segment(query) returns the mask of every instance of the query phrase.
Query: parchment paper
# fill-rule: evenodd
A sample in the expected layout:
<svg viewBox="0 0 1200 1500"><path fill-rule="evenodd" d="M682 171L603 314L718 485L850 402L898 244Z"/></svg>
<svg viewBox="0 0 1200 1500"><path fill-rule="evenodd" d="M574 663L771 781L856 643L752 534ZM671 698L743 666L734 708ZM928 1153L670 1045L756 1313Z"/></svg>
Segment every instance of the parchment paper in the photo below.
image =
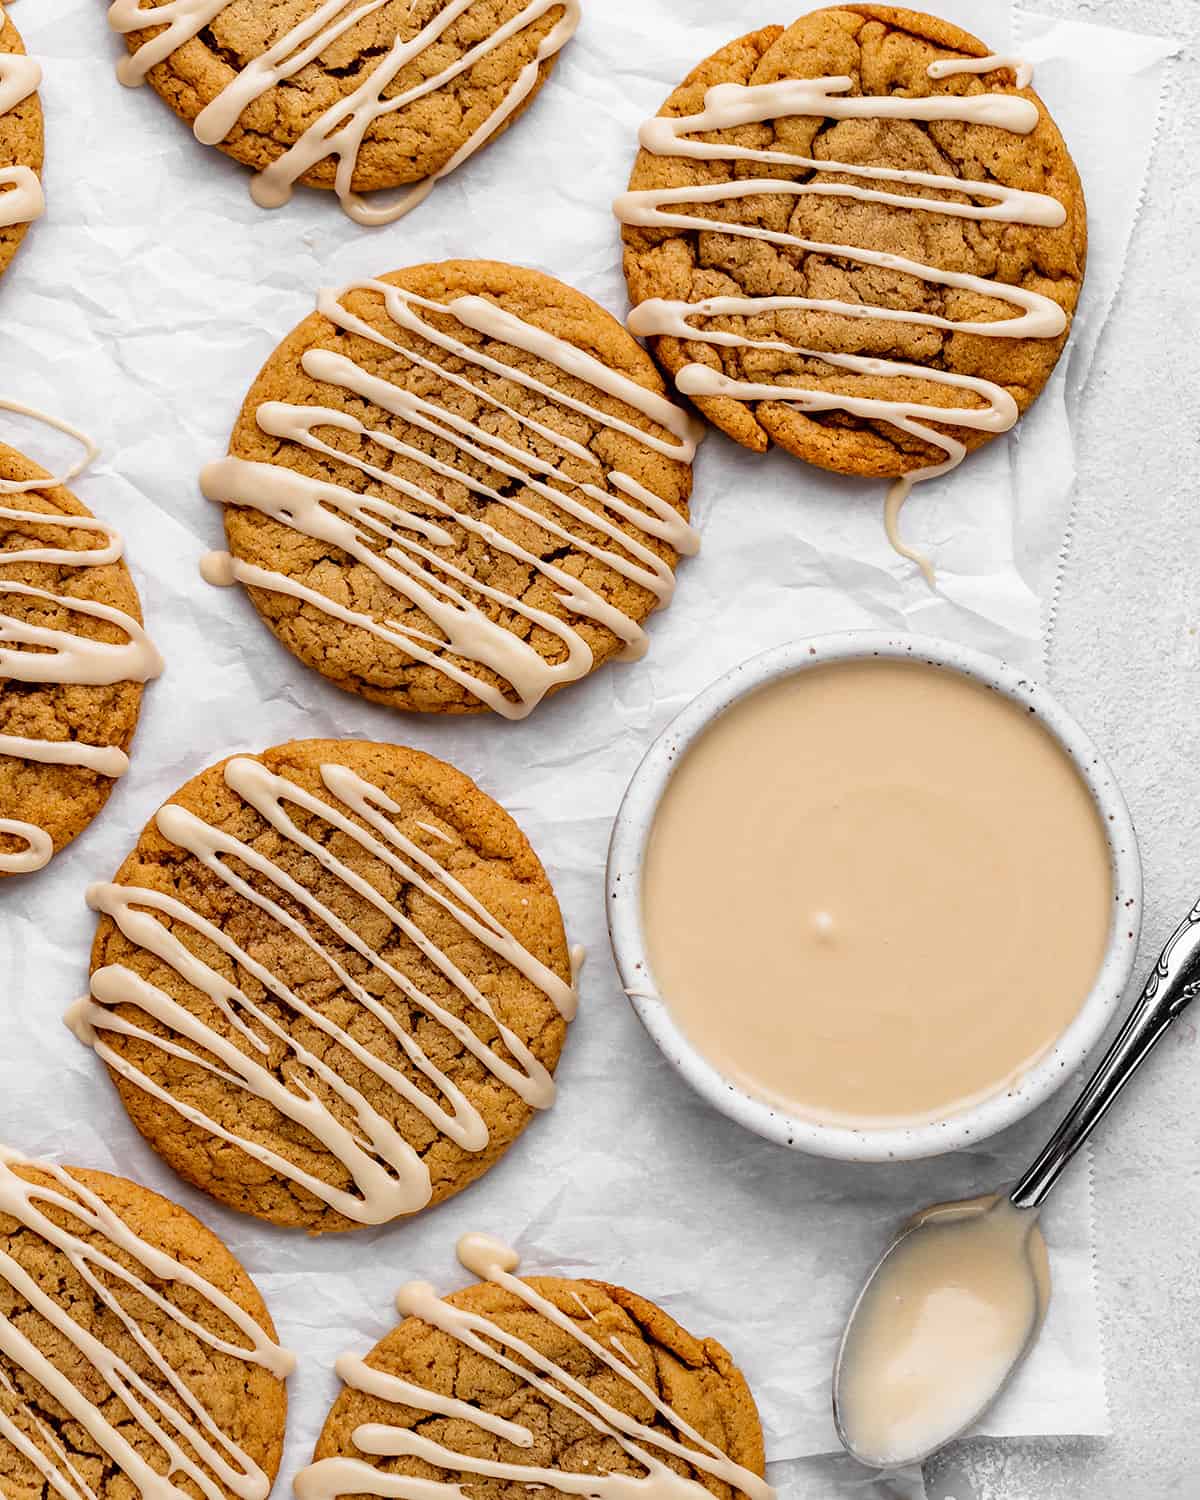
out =
<svg viewBox="0 0 1200 1500"><path fill-rule="evenodd" d="M644 1035L619 988L605 942L602 869L611 819L640 754L684 702L731 664L787 638L851 626L906 628L954 637L1031 666L1040 661L1073 491L1072 415L1116 294L1152 143L1165 47L1088 27L1051 33L1040 83L1079 160L1092 204L1092 268L1070 356L1022 427L910 502L905 533L934 557L942 584L937 596L884 543L880 487L836 479L777 456L757 460L712 435L696 466L703 556L683 568L677 602L652 625L652 654L642 665L607 669L518 724L397 717L332 689L277 647L240 594L208 589L196 574L198 555L221 542L220 516L199 497L195 474L221 451L247 385L280 338L312 309L316 288L423 260L479 255L538 265L569 280L619 314L626 306L610 198L625 185L637 126L694 63L750 25L791 18L789 8L721 0L591 0L582 29L528 118L397 227L370 233L347 223L327 196L303 193L276 215L253 206L242 169L198 145L152 94L119 88L101 0L20 0L13 17L46 70L49 211L0 288L0 391L80 423L103 443L103 458L75 488L95 511L123 528L151 629L169 661L167 677L149 689L132 768L98 823L46 871L0 889L3 1057L0 1061L0 1138L30 1154L125 1172L184 1202L223 1235L264 1289L285 1341L299 1351L281 1496L308 1455L335 1389L331 1360L345 1348L367 1349L393 1324L392 1292L410 1277L461 1284L452 1245L463 1230L483 1227L515 1241L528 1269L604 1276L652 1296L694 1331L722 1338L746 1370L760 1403L775 1477L789 1496L863 1494L864 1476L818 1456L834 1446L827 1391L833 1347L853 1291L895 1224L917 1205L1013 1177L1051 1123L1047 1115L970 1156L885 1171L806 1161L715 1117L675 1078ZM582 1009L560 1069L561 1101L479 1186L412 1222L347 1238L309 1241L225 1212L175 1179L135 1135L96 1062L61 1026L61 1011L83 989L93 921L82 900L88 881L109 877L151 813L184 779L225 754L318 734L402 740L454 761L505 804L528 831L555 881L573 940L589 946ZM1057 1290L1043 1344L986 1428L991 1433L1103 1433L1107 1424L1092 1270L1088 1173L1076 1170L1048 1215ZM1005 50L1012 32L1009 6L980 0L942 0L938 8ZM51 466L68 451L53 435L0 415L0 435ZM919 1475L874 1486L877 1494L923 1495ZM1022 17L1023 38L1046 29Z"/></svg>

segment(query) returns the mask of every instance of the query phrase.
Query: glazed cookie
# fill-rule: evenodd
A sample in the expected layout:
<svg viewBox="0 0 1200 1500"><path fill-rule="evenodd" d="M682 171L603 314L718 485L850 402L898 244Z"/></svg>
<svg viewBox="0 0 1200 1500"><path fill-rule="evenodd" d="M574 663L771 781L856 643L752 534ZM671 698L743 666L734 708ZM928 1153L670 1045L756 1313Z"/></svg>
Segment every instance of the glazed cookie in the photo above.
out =
<svg viewBox="0 0 1200 1500"><path fill-rule="evenodd" d="M421 752L366 742L308 741L229 759L194 778L160 810L111 884L92 886L87 897L101 918L93 949L91 994L71 1010L70 1024L107 1065L127 1111L148 1142L184 1177L228 1205L279 1224L321 1231L383 1223L449 1197L486 1172L554 1095L553 1077L575 999L559 907L542 867L513 820L461 773Z"/></svg>
<svg viewBox="0 0 1200 1500"><path fill-rule="evenodd" d="M162 670L162 659L144 631L137 593L122 557L122 539L47 473L11 448L0 445L0 877L40 869L91 822L106 802L116 779L128 769L128 752L138 720L143 684Z"/></svg>
<svg viewBox="0 0 1200 1500"><path fill-rule="evenodd" d="M103 1173L31 1163L0 1149L0 1492L9 1500L32 1500L51 1495L113 1500L152 1494L162 1500L266 1500L281 1462L287 1403L284 1381L295 1361L277 1345L271 1317L250 1278L217 1237L183 1209L138 1185Z"/></svg>
<svg viewBox="0 0 1200 1500"><path fill-rule="evenodd" d="M289 650L339 686L401 710L455 713L490 709L509 719L523 718L547 695L616 656L637 657L646 647L642 621L673 594L675 562L697 545L686 519L698 426L668 399L651 359L617 322L587 298L541 273L491 262L467 261L423 266L320 294L318 312L299 326L268 361L246 400L226 458L201 476L205 495L224 505L229 552L205 560L210 582L245 584L260 615Z"/></svg>
<svg viewBox="0 0 1200 1500"><path fill-rule="evenodd" d="M41 105L37 92L41 79L41 67L26 55L19 33L0 3L0 275L6 270L32 222L44 212L44 200L39 176L43 161L43 131Z"/></svg>
<svg viewBox="0 0 1200 1500"><path fill-rule="evenodd" d="M442 1300L427 1283L405 1286L396 1300L405 1321L362 1359L346 1354L336 1364L345 1387L330 1412L311 1466L296 1476L298 1500L334 1500L343 1496L420 1500L478 1489L494 1495L525 1494L530 1488L614 1500L633 1495L715 1495L727 1500L775 1500L764 1478L763 1440L755 1404L744 1378L725 1349L711 1339L696 1339L656 1305L627 1290L595 1281L516 1277L517 1255L489 1237L469 1234L459 1245L460 1259L481 1281Z"/></svg>
<svg viewBox="0 0 1200 1500"><path fill-rule="evenodd" d="M1011 427L1042 389L1062 351L1085 271L1086 215L1080 180L1058 130L1016 60L990 56L982 43L948 23L904 9L866 4L831 8L742 37L700 65L644 127L629 192L618 199L634 331L650 337L658 360L709 419L747 448L763 452L773 443L822 468L863 476L906 477L893 491L893 517L913 481L953 468L967 452Z"/></svg>
<svg viewBox="0 0 1200 1500"><path fill-rule="evenodd" d="M363 225L392 223L423 200L441 179L506 129L535 97L580 20L579 0L111 0L109 24L126 38L129 55L118 67L120 81L133 86L146 80L205 144L214 145L255 172L251 195L262 207L277 207L289 201L296 183L335 191L346 213ZM366 201L361 194L406 187L386 201Z"/></svg>

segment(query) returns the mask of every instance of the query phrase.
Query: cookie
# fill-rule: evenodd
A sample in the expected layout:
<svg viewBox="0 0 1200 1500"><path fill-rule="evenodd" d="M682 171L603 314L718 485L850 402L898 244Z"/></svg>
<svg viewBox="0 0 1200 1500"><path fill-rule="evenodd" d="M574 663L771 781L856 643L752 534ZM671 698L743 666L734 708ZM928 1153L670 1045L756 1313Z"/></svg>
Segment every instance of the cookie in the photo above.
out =
<svg viewBox="0 0 1200 1500"><path fill-rule="evenodd" d="M118 1500L140 1495L217 1500L266 1500L280 1465L287 1405L284 1381L295 1360L278 1346L270 1315L249 1276L216 1236L184 1210L133 1182L94 1171L31 1163L0 1149L0 1492L9 1500L35 1500L52 1494Z"/></svg>
<svg viewBox="0 0 1200 1500"><path fill-rule="evenodd" d="M579 0L249 0L111 0L109 24L125 37L129 55L117 68L120 81L134 86L146 80L201 140L254 170L252 196L262 207L275 208L289 201L296 183L335 191L347 215L365 226L391 223L418 205L441 179L511 125L537 94L580 20ZM367 201L360 195L401 188L383 201Z"/></svg>
<svg viewBox="0 0 1200 1500"><path fill-rule="evenodd" d="M40 101L37 91L42 77L40 65L26 55L20 34L0 4L0 275L6 270L26 234L29 224L44 213L44 200L40 180L43 159L43 125Z"/></svg>
<svg viewBox="0 0 1200 1500"><path fill-rule="evenodd" d="M101 918L92 953L91 994L71 1010L70 1024L107 1065L134 1125L177 1172L224 1203L280 1225L320 1231L383 1223L449 1197L487 1171L555 1094L553 1077L575 1000L561 914L544 870L514 821L459 771L415 750L356 741L308 741L232 758L199 774L160 810L110 884L93 886L87 897Z"/></svg>
<svg viewBox="0 0 1200 1500"><path fill-rule="evenodd" d="M1043 387L1062 351L1085 272L1086 214L1080 180L1060 134L1017 61L991 56L982 42L946 22L896 7L864 4L815 11L788 27L770 26L735 41L700 65L644 127L629 192L617 200L634 331L650 338L658 360L709 419L743 446L761 453L775 443L814 465L847 474L916 480L953 468L967 452L1012 427Z"/></svg>
<svg viewBox="0 0 1200 1500"><path fill-rule="evenodd" d="M0 445L0 877L40 869L91 822L107 801L117 777L128 769L128 753L138 719L144 683L162 670L161 658L144 630L138 595L122 557L122 539L45 471L11 448Z"/></svg>
<svg viewBox="0 0 1200 1500"><path fill-rule="evenodd" d="M208 466L201 479L206 496L224 505L229 554L206 560L209 581L245 584L260 615L288 650L340 687L401 710L454 713L491 710L511 720L526 717L544 697L615 657L643 654L645 618L673 595L675 562L697 545L686 519L698 425L668 401L653 362L621 325L583 295L538 272L480 260L421 266L319 295L319 311L301 324L269 359L246 399L225 461Z"/></svg>
<svg viewBox="0 0 1200 1500"><path fill-rule="evenodd" d="M298 1500L328 1500L351 1495L423 1500L433 1493L525 1494L528 1488L614 1500L642 1491L654 1495L711 1494L726 1500L774 1500L764 1477L763 1439L755 1404L743 1376L721 1344L691 1336L657 1305L622 1288L597 1281L516 1277L517 1255L484 1235L468 1235L459 1244L460 1259L483 1280L442 1300L427 1283L403 1287L397 1300L405 1320L363 1359L347 1354L336 1365L344 1384L317 1444L314 1461L294 1481Z"/></svg>

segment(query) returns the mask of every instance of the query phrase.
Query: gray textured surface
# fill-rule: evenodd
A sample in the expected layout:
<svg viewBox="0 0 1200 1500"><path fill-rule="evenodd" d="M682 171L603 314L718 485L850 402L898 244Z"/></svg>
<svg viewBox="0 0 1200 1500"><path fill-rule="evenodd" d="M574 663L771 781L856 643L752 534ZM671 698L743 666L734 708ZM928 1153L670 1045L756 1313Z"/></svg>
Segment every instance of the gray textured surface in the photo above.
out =
<svg viewBox="0 0 1200 1500"><path fill-rule="evenodd" d="M1184 51L1171 69L1159 147L1151 171L1144 217L1131 251L1123 291L1102 343L1080 422L1080 499L1051 656L1051 684L1104 746L1125 788L1141 836L1146 878L1145 965L1200 889L1200 516L1196 475L1200 422L1193 400L1200 387L1200 309L1195 268L1200 226L1200 8L1199 0L1038 0L1038 11L1180 37ZM1145 1072L1099 1138L1095 1169L1099 1275L1107 1346L1114 1437L1105 1442L976 1444L933 1478L930 1500L1077 1500L1163 1500L1200 1495L1200 1148L1196 1124L1200 1106L1200 1046L1192 1023Z"/></svg>

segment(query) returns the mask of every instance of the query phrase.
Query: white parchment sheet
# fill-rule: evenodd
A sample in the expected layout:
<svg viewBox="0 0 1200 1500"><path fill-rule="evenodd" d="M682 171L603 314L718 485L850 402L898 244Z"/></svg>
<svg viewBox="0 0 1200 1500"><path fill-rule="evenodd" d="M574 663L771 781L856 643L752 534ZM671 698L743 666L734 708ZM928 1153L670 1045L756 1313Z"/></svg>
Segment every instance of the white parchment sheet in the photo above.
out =
<svg viewBox="0 0 1200 1500"><path fill-rule="evenodd" d="M775 0L589 0L581 30L528 117L396 227L367 232L342 219L331 197L303 192L274 215L252 205L245 171L196 143L153 94L119 87L102 0L19 0L12 15L45 68L48 210L0 288L0 393L40 405L86 428L104 450L76 490L97 513L119 525L168 674L148 691L132 767L99 822L45 872L0 889L0 1138L31 1154L121 1171L183 1201L222 1234L260 1283L287 1343L299 1351L281 1496L307 1456L335 1389L331 1360L345 1348L367 1349L394 1321L392 1293L413 1276L450 1288L464 1280L452 1254L459 1233L482 1227L515 1241L528 1269L601 1276L633 1286L733 1351L756 1389L777 1478L788 1496L863 1494L862 1478L819 1456L835 1446L827 1399L832 1350L852 1292L895 1224L916 1206L1014 1176L1051 1122L1047 1116L972 1156L882 1171L815 1162L763 1142L706 1110L660 1060L621 993L605 941L602 870L611 821L630 774L650 741L692 695L737 660L795 636L859 625L940 633L1034 666L1041 659L1073 489L1072 416L1117 290L1153 141L1166 45L1088 27L1056 28L987 0L941 0L938 7L1004 51L1015 31L1042 59L1038 80L1078 159L1091 202L1092 268L1070 355L1022 427L910 502L904 531L936 561L942 590L934 596L883 540L881 487L831 477L776 455L758 460L713 434L698 458L696 495L703 554L683 567L677 601L652 627L652 654L636 667L611 667L546 704L525 724L399 717L332 689L277 647L240 593L208 589L197 573L198 556L221 542L220 515L199 496L197 470L222 451L245 390L267 354L313 306L315 289L424 260L477 255L532 264L564 277L619 314L626 306L610 199L625 186L638 124L696 61L752 25L792 18ZM88 882L109 877L154 809L186 778L225 754L317 734L402 740L457 763L515 814L551 871L574 941L588 945L581 1010L560 1069L560 1102L480 1185L408 1224L319 1242L281 1233L226 1212L178 1182L134 1134L96 1062L62 1027L60 1013L83 987L93 920L82 900ZM1066 1183L1048 1216L1057 1290L1043 1344L986 1429L996 1434L1103 1433L1107 1423L1091 1261L1090 1188L1082 1167ZM49 465L67 454L59 439L0 414L0 435ZM873 1487L878 1494L923 1494L916 1478Z"/></svg>

